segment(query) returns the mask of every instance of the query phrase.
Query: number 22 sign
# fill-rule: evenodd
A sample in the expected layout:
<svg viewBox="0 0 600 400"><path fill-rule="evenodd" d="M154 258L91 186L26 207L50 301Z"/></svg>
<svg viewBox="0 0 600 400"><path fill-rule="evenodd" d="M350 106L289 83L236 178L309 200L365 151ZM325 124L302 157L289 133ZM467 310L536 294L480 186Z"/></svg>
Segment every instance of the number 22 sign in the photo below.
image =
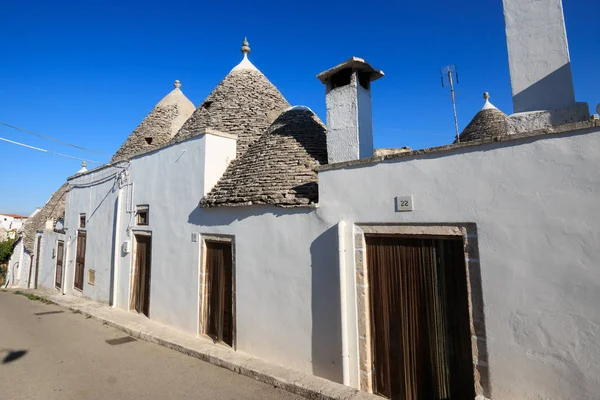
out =
<svg viewBox="0 0 600 400"><path fill-rule="evenodd" d="M409 211L413 211L413 197L412 195L410 196L399 196L395 198L395 211L398 212Z"/></svg>

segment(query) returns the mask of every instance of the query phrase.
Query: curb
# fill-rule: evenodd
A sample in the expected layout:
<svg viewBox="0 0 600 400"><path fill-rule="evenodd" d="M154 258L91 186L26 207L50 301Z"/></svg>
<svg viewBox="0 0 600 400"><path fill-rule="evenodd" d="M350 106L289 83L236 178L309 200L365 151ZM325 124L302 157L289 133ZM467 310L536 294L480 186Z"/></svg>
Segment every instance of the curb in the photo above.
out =
<svg viewBox="0 0 600 400"><path fill-rule="evenodd" d="M18 290L24 294L30 293L38 296L53 304L97 321L124 332L132 337L159 345L179 352L270 385L312 400L381 400L380 396L373 395L326 379L272 364L242 353L238 353L216 345L207 344L201 349L193 349L177 342L162 338L149 332L144 332L144 326L140 329L127 326L95 314L77 306L58 302L46 293L28 289L2 289L4 291L13 293Z"/></svg>

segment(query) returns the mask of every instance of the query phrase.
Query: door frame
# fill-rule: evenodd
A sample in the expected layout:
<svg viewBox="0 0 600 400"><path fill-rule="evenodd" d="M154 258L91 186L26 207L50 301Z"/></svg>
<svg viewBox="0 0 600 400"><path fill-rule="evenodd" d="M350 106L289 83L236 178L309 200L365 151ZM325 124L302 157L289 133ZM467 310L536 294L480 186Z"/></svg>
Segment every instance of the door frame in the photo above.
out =
<svg viewBox="0 0 600 400"><path fill-rule="evenodd" d="M232 286L231 288L232 304L231 308L232 318L232 342L231 349L237 350L237 330L236 317L237 313L236 279L236 249L235 236L231 235L215 234L201 234L200 246L199 269L198 279L199 291L198 301L197 336L210 337L206 334L208 315L208 303L207 288L208 288L206 259L207 249L206 242L214 242L227 243L231 245L232 261L231 282ZM228 345L223 345L229 347Z"/></svg>
<svg viewBox="0 0 600 400"><path fill-rule="evenodd" d="M38 289L39 279L39 268L41 253L42 239L42 235L38 233L37 237L36 258L35 272L35 276L34 289Z"/></svg>
<svg viewBox="0 0 600 400"><path fill-rule="evenodd" d="M128 300L128 304L127 311L135 311L135 306L132 301L133 292L134 286L136 283L138 271L137 270L137 250L138 246L137 237L140 236L150 237L151 243L150 253L152 256L152 231L142 230L132 230L131 242L132 242L131 250L130 263L129 286ZM148 302L150 302L150 295L151 281L150 282L150 287L148 293ZM150 272L152 269L152 262L150 262Z"/></svg>
<svg viewBox="0 0 600 400"><path fill-rule="evenodd" d="M465 263L467 282L469 306L469 320L471 328L471 336L477 339L472 341L473 369L476 395L482 395L489 399L491 391L490 376L488 366L487 340L478 245L477 227L474 223L438 224L354 224L353 230L355 287L357 319L357 327L359 374L360 390L372 393L374 388L373 379L374 375L369 290L369 266L367 260L365 235L379 235L401 237L442 239L447 238L462 238L465 251Z"/></svg>
<svg viewBox="0 0 600 400"><path fill-rule="evenodd" d="M56 249L56 255L55 272L54 287L59 290L62 290L64 274L65 274L65 245L64 240L57 240ZM62 260L61 271L60 282L58 279L58 263L60 251L59 250L61 243L62 245ZM60 284L57 286L57 282Z"/></svg>

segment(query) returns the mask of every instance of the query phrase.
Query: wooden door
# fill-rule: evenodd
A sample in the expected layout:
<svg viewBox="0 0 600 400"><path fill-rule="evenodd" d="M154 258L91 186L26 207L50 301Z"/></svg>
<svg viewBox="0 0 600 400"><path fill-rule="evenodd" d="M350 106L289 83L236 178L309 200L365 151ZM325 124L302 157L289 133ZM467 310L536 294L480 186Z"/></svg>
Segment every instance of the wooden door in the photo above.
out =
<svg viewBox="0 0 600 400"><path fill-rule="evenodd" d="M150 293L151 271L151 235L136 235L135 273L132 297L132 305L134 310L149 317Z"/></svg>
<svg viewBox="0 0 600 400"><path fill-rule="evenodd" d="M38 288L39 276L39 268L41 249L41 236L38 236L36 254L35 278L35 282L34 287L36 289Z"/></svg>
<svg viewBox="0 0 600 400"><path fill-rule="evenodd" d="M86 242L87 234L83 231L79 231L77 237L76 256L75 258L76 264L74 282L74 286L76 289L83 290L84 274L85 264Z"/></svg>
<svg viewBox="0 0 600 400"><path fill-rule="evenodd" d="M57 246L56 261L55 282L55 286L57 289L61 289L62 285L63 274L64 256L64 242L59 240Z"/></svg>
<svg viewBox="0 0 600 400"><path fill-rule="evenodd" d="M459 400L475 398L471 344L466 270L462 240L448 240L376 236L366 238L371 310L372 353L375 373L373 379L374 392L391 399L416 400Z"/></svg>
<svg viewBox="0 0 600 400"><path fill-rule="evenodd" d="M27 283L27 288L30 288L31 286L31 278L33 267L34 259L34 255L32 254L30 255L29 266L29 271Z"/></svg>
<svg viewBox="0 0 600 400"><path fill-rule="evenodd" d="M232 276L232 247L231 243L225 242L206 242L206 261L208 309L205 333L220 342L233 346L233 299Z"/></svg>

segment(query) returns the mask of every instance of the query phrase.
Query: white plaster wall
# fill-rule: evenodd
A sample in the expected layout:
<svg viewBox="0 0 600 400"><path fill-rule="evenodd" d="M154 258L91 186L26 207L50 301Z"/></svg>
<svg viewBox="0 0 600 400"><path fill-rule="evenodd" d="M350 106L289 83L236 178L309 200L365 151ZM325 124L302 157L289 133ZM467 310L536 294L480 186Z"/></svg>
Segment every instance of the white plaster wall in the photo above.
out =
<svg viewBox="0 0 600 400"><path fill-rule="evenodd" d="M328 159L329 163L348 161L358 159L360 155L360 148L358 132L357 87L357 81L353 78L352 82L348 85L339 87L332 89L327 88L326 99L327 131L327 143Z"/></svg>
<svg viewBox="0 0 600 400"><path fill-rule="evenodd" d="M345 219L350 223L450 223L473 222L477 224L493 399L597 399L600 392L600 307L600 180L600 129L586 133L532 138L485 145L470 149L408 157L379 163L320 172L320 212L329 220ZM414 195L414 212L394 212L394 196Z"/></svg>
<svg viewBox="0 0 600 400"><path fill-rule="evenodd" d="M236 157L236 139L228 138L210 134L205 134L204 141L206 144L207 151L204 152L204 194L207 194L214 187L225 171L230 162Z"/></svg>
<svg viewBox="0 0 600 400"><path fill-rule="evenodd" d="M359 158L368 158L373 156L374 145L373 142L372 113L372 105L371 92L358 84L357 87L358 119L359 151Z"/></svg>
<svg viewBox="0 0 600 400"><path fill-rule="evenodd" d="M112 260L114 245L114 222L118 189L115 176L122 168L108 167L85 175L81 175L69 181L71 186L66 199L65 226L66 266L65 270L66 276L64 291L69 294L86 297L104 303L109 303L111 297L113 265ZM82 212L86 214L86 253L83 291L74 289L74 275L77 234L79 226L79 216ZM88 284L88 273L90 269L95 271L95 285Z"/></svg>
<svg viewBox="0 0 600 400"><path fill-rule="evenodd" d="M19 279L18 288L27 288L29 283L29 272L31 261L31 254L24 250L22 251L18 271ZM34 274L32 270L31 277L33 279Z"/></svg>
<svg viewBox="0 0 600 400"><path fill-rule="evenodd" d="M20 280L21 266L21 261L23 254L23 243L20 239L15 246L12 254L9 260L8 264L7 277L7 281L5 284L7 287L18 286Z"/></svg>
<svg viewBox="0 0 600 400"><path fill-rule="evenodd" d="M38 288L51 289L55 289L56 259L56 253L58 240L64 240L66 235L57 233L53 231L45 230L42 235L42 246L39 271Z"/></svg>
<svg viewBox="0 0 600 400"><path fill-rule="evenodd" d="M131 240L137 230L150 231L152 235L152 249L150 318L192 334L199 334L199 281L201 241L192 242L192 233L233 235L235 243L236 311L236 349L274 363L341 382L341 368L339 296L339 277L337 254L337 234L331 223L322 220L313 209L289 210L266 206L202 209L198 204L204 193L212 187L211 177L222 175L228 158L235 154L235 147L220 137L205 135L133 159L129 168L133 191L133 204L148 204L150 210L149 227L128 226L124 216L121 231L122 240ZM118 308L128 308L132 255L122 253L119 265ZM203 171L207 168L220 168L221 172Z"/></svg>
<svg viewBox="0 0 600 400"><path fill-rule="evenodd" d="M514 113L541 110L551 110L570 107L575 105L575 100L567 39L561 0L528 1L518 0L503 0L511 82L513 97Z"/></svg>

